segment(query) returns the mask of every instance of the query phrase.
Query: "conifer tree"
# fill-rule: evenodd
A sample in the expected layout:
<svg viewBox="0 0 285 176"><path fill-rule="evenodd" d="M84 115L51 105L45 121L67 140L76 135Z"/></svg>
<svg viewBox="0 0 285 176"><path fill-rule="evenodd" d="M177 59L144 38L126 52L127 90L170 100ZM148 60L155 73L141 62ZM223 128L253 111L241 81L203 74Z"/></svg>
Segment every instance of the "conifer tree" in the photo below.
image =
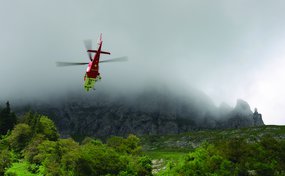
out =
<svg viewBox="0 0 285 176"><path fill-rule="evenodd" d="M10 105L9 101L7 101L6 106L5 108L1 110L0 115L0 134L2 135L6 134L8 130L12 130L15 125L17 121L17 119L15 113L11 112Z"/></svg>

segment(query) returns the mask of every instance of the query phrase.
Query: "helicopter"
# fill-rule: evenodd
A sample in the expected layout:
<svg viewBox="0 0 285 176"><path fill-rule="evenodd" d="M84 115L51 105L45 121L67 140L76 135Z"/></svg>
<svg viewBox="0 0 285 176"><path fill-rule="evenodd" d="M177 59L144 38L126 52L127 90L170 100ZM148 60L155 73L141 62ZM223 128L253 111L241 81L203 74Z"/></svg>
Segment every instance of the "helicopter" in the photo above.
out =
<svg viewBox="0 0 285 176"><path fill-rule="evenodd" d="M85 75L84 76L84 88L87 92L91 89L95 90L94 86L97 81L102 79L102 78L99 71L99 63L116 62L120 62L127 61L127 57L126 56L107 60L100 61L100 56L101 54L105 54L109 55L112 53L105 51L103 51L101 50L103 41L102 40L102 33L101 33L98 40L97 45L98 43L98 49L96 50L92 50L92 42L89 40L84 41L85 47L87 51L90 61L91 62L57 62L57 66L59 67L68 66L82 65L86 65L88 64ZM95 53L94 57L92 59L92 53Z"/></svg>

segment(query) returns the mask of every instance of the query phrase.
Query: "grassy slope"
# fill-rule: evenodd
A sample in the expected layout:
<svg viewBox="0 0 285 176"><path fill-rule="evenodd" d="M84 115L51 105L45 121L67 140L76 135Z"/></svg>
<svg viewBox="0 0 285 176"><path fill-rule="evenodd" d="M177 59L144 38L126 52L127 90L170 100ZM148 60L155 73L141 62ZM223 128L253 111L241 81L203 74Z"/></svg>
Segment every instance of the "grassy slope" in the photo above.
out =
<svg viewBox="0 0 285 176"><path fill-rule="evenodd" d="M235 129L219 130L209 130L197 131L185 133L174 135L152 136L144 136L140 139L142 139L143 149L147 152L152 151L183 152L187 152L192 150L197 147L204 142L215 143L213 142L227 140L233 138L242 137L246 139L251 142L258 141L262 136L267 135L271 135L278 140L281 139L285 139L285 126L279 126L269 125L267 126L256 127L248 128Z"/></svg>
<svg viewBox="0 0 285 176"><path fill-rule="evenodd" d="M250 142L254 142L259 140L262 136L266 135L270 135L279 140L285 140L285 126L280 126L269 125L265 126L248 128L235 129L219 130L208 130L191 132L180 134L174 135L152 136L145 136L141 137L143 148L144 153L150 157L153 161L155 166L158 170L162 169L168 161L172 161L176 162L182 159L185 155L187 153L193 150L204 142L214 143L218 141L225 141L229 139L234 138L240 137L244 138Z"/></svg>

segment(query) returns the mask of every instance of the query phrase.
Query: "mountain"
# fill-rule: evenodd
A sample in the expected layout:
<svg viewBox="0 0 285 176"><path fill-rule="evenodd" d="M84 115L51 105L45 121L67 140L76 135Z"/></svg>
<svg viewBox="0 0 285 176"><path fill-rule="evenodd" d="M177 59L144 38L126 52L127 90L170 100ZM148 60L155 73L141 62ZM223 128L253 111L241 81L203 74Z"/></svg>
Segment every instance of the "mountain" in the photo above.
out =
<svg viewBox="0 0 285 176"><path fill-rule="evenodd" d="M60 98L48 103L39 102L28 105L18 107L16 111L20 114L30 109L39 113L47 115L55 122L60 133L63 137L67 137L71 135L75 135L104 137L114 135L125 136L130 133L140 135L147 134L151 135L164 134L175 134L190 131L204 129L214 129L237 128L264 125L261 116L257 111L254 114L250 109L248 103L242 100L238 100L236 105L233 109L224 104L217 108L208 96L201 92L193 89L190 94L184 94L182 90L177 91L171 90L165 87L155 87L146 89L139 93L131 94L110 95L106 93L99 93L92 96L86 95L79 95L73 94L65 98Z"/></svg>

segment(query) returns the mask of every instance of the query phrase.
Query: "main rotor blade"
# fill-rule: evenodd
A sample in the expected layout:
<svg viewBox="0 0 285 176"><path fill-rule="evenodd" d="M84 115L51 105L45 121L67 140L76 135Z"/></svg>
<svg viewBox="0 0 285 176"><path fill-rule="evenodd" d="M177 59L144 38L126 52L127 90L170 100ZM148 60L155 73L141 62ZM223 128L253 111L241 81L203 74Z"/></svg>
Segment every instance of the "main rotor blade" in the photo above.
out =
<svg viewBox="0 0 285 176"><path fill-rule="evenodd" d="M86 65L90 63L82 63L68 62L56 62L56 65L59 67L69 66L82 65Z"/></svg>
<svg viewBox="0 0 285 176"><path fill-rule="evenodd" d="M94 60L92 58L92 54L88 52L87 51L92 49L92 40L84 40L84 43L86 51L87 52L90 60L90 61Z"/></svg>
<svg viewBox="0 0 285 176"><path fill-rule="evenodd" d="M122 57L120 57L107 60L101 61L100 62L100 63L113 62L123 62L128 61L128 57L126 56Z"/></svg>

